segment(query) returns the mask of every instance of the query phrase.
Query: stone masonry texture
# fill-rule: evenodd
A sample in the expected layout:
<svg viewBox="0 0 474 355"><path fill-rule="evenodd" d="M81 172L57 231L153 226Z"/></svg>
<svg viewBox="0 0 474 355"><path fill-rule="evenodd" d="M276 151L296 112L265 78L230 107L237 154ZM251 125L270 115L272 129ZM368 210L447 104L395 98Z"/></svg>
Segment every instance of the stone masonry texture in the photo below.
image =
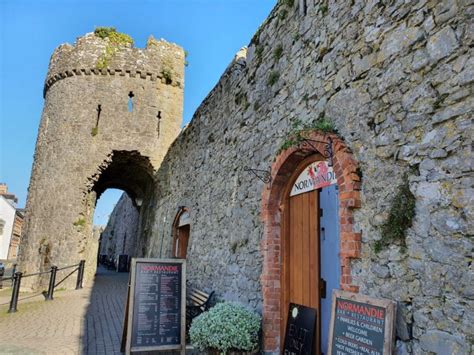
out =
<svg viewBox="0 0 474 355"><path fill-rule="evenodd" d="M128 195L124 193L118 202L112 213L106 226L101 235L100 254L106 255L113 258L117 258L121 254L125 254L133 257L137 255L137 230L139 222L139 212Z"/></svg>
<svg viewBox="0 0 474 355"><path fill-rule="evenodd" d="M146 257L170 257L172 248L172 223L182 205L189 210L191 220L187 259L187 277L193 286L216 293L217 298L240 302L262 313L265 319L274 319L263 323L265 353L279 353L279 341L274 318L269 318L268 294L262 291L268 267L263 244L268 218L276 226L279 222L276 217L266 215L267 207L262 205L272 184L265 184L243 168L270 170L288 153L279 151L295 119L308 124L324 116L337 130L338 146L353 157L341 160L341 170L349 174L357 167L359 172L354 184L349 225L354 239L352 256L343 267L351 273L347 277L355 291L397 301L396 354L470 354L474 349L473 217L472 127L474 64L474 3L468 0L426 1L293 1L279 2L245 49L240 50L217 84L167 151L159 150L161 163L140 211L138 251ZM94 140L90 135L97 97L82 96L80 102L75 100L92 86L121 105L129 87L115 99L114 80L133 82L132 78L108 74L102 87L98 74L65 76L67 77L51 84L46 94L46 103L40 132L28 207L33 214L27 226L28 252L39 261L38 250L41 239L50 235L58 241L50 246L51 254L61 251L71 258L86 231L81 233L71 226L81 213L89 214L83 181L94 174L113 148L104 149L102 154L86 154L80 147L89 148ZM396 243L376 254L372 246L381 238L381 227L388 217L391 202L406 179L416 199L415 216L412 227L406 231L406 250ZM132 127L122 128L102 143L107 146L131 141L135 135ZM81 112L82 122L91 122L87 129L73 123L76 112ZM69 129L66 141L44 141ZM53 219L60 228L53 233L47 226ZM112 131L111 127L98 130L100 135ZM52 208L40 208L45 199ZM278 293L281 287L275 280L273 287ZM179 90L171 83L166 90ZM83 201L77 208L70 201ZM57 185L52 178L61 173ZM114 116L115 120L123 119L124 114ZM84 52L80 62L90 55ZM142 156L154 156L140 150Z"/></svg>
<svg viewBox="0 0 474 355"><path fill-rule="evenodd" d="M59 267L76 263L88 254L88 244L94 243L92 231L92 218L96 200L106 188L121 188L133 198L136 206L145 209L153 190L153 174L160 164L169 146L179 132L182 116L184 53L183 49L166 41L150 38L145 49L121 46L110 59L107 68L99 70L97 63L106 50L108 38L102 39L90 33L78 39L74 46L68 44L58 47L52 55L45 85L45 102L37 142L26 210L24 237L20 252L20 264L23 271L28 273L47 270L53 263ZM90 280L95 270L95 259L86 261L86 282ZM25 279L25 286L34 286L39 280ZM133 104L129 111L129 99Z"/></svg>
<svg viewBox="0 0 474 355"><path fill-rule="evenodd" d="M350 265L352 283L364 294L391 299L398 303L396 353L469 354L473 349L474 298L472 255L473 216L472 127L474 61L472 53L474 5L471 1L354 1L350 2L318 1L279 2L245 50L240 51L195 114L191 122L172 145L157 174L152 226L148 239L147 256L171 256L172 223L179 206L187 206L191 216L191 231L187 255L188 279L197 287L216 291L219 298L241 302L265 313L261 277L263 266L261 244L264 232L262 220L262 194L268 187L243 168L270 169L295 119L309 123L320 117L330 120L357 162L361 173L360 207L353 212L353 232L360 233L361 249ZM381 237L380 227L387 218L390 204L405 176L416 199L416 216L406 235L406 251L393 244L376 255L372 244ZM267 352L278 352L278 341L264 345ZM264 324L264 335L266 331L275 324Z"/></svg>

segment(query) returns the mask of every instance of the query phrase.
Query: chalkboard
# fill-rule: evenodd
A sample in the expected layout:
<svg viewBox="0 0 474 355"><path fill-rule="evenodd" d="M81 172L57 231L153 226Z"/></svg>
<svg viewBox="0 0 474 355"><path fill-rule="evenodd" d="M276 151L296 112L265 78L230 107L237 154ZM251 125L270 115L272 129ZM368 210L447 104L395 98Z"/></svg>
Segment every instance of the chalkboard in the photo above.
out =
<svg viewBox="0 0 474 355"><path fill-rule="evenodd" d="M387 355L392 354L394 339L395 305L394 301L383 299L377 299L362 295L338 290L333 290L332 310L330 330L329 349L329 354L336 355L354 354Z"/></svg>
<svg viewBox="0 0 474 355"><path fill-rule="evenodd" d="M130 297L128 311L128 319L126 347L127 354L140 351L179 350L184 354L185 348L185 267L185 261L177 259L132 259L131 274Z"/></svg>
<svg viewBox="0 0 474 355"><path fill-rule="evenodd" d="M285 355L309 355L313 354L315 328L317 313L316 309L292 303L290 303L289 307L283 353Z"/></svg>

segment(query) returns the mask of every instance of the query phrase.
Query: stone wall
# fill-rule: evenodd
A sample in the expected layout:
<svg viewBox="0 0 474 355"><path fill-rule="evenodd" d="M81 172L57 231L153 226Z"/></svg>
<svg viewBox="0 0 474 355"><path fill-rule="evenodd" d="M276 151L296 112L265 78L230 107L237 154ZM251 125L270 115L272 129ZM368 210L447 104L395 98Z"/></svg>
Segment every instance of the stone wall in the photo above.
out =
<svg viewBox="0 0 474 355"><path fill-rule="evenodd" d="M247 51L240 51L195 114L191 122L170 148L156 176L153 219L147 249L147 256L171 256L172 223L179 206L187 206L191 215L191 233L188 250L188 277L195 286L216 291L220 298L239 301L265 313L261 282L263 259L261 249L263 226L261 219L262 192L269 187L243 168L269 169L295 120L309 123L323 116L330 120L357 162L362 178L360 187L361 207L353 212L353 231L361 233L360 258L353 258L351 265L351 281L364 294L398 301L397 353L469 353L473 344L474 298L472 261L473 233L472 126L474 60L472 54L474 5L468 1L360 1L344 2L299 0L280 2L254 36ZM393 198L406 179L416 199L415 216L412 227L406 231L406 250L395 243L376 254L372 246L381 238L381 225L386 221ZM277 352L279 342L265 343L265 351ZM264 323L265 335L274 324Z"/></svg>
<svg viewBox="0 0 474 355"><path fill-rule="evenodd" d="M100 254L106 255L113 258L118 258L118 255L122 254L126 254L132 257L137 256L137 246L139 219L139 213L136 206L133 205L133 202L128 195L124 193L119 200L113 210L110 216L107 224L101 235Z"/></svg>
<svg viewBox="0 0 474 355"><path fill-rule="evenodd" d="M89 254L88 240L92 234L92 218L97 198L108 188L117 188L125 191L133 198L136 205L145 209L153 190L153 174L161 162L169 146L179 132L182 118L184 52L182 48L162 40L149 39L146 49L133 48L129 45L118 46L112 53L108 52L110 41L90 33L78 39L74 47L68 44L58 47L52 56L45 84L45 101L38 136L28 197L23 241L20 250L20 266L25 273L48 270L51 264L62 266L74 264ZM95 255L93 260L86 260L85 282L92 280L95 269ZM28 277L25 281L25 286L37 287L38 281ZM106 68L99 64L104 55L108 55Z"/></svg>

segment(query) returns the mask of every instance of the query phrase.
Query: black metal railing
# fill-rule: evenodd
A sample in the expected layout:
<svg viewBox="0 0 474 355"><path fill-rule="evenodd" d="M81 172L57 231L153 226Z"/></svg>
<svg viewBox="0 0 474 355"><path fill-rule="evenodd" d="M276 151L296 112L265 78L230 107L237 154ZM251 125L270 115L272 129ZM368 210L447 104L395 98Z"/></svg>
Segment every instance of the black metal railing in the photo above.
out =
<svg viewBox="0 0 474 355"><path fill-rule="evenodd" d="M11 279L13 285L11 299L8 313L13 313L17 311L22 278L37 276L46 274L50 274L48 290L42 292L47 302L54 299L54 289L77 271L76 290L82 288L83 279L85 263L85 260L81 260L78 264L67 266L60 268L52 265L49 271L40 272L23 275L23 273L14 271L11 277L7 278L3 278L3 280L7 280ZM57 272L68 269L75 268L59 282L56 283Z"/></svg>

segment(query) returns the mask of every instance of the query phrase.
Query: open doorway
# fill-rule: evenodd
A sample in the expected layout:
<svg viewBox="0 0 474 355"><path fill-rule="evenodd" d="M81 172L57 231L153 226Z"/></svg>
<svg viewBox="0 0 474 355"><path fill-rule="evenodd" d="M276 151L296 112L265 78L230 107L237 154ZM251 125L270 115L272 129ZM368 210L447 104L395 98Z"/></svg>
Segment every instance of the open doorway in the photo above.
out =
<svg viewBox="0 0 474 355"><path fill-rule="evenodd" d="M173 247L172 254L174 258L186 259L187 255L188 246L190 237L190 215L188 209L185 207L181 207L178 213L175 218L173 225Z"/></svg>
<svg viewBox="0 0 474 355"><path fill-rule="evenodd" d="M116 189L107 189L101 196L97 203L94 215L94 233L98 235L98 264L111 270L115 270L121 272L128 272L131 258L137 256L137 239L139 220L139 212L137 207L127 193L122 190Z"/></svg>
<svg viewBox="0 0 474 355"><path fill-rule="evenodd" d="M313 155L302 161L295 170L287 185L282 206L284 226L283 231L284 241L282 251L283 262L282 289L282 304L281 315L284 326L288 312L286 305L294 303L317 309L317 321L314 337L314 354L326 354L329 325L331 296L332 290L339 288L340 280L339 240L338 199L337 181L331 167L318 155Z"/></svg>

